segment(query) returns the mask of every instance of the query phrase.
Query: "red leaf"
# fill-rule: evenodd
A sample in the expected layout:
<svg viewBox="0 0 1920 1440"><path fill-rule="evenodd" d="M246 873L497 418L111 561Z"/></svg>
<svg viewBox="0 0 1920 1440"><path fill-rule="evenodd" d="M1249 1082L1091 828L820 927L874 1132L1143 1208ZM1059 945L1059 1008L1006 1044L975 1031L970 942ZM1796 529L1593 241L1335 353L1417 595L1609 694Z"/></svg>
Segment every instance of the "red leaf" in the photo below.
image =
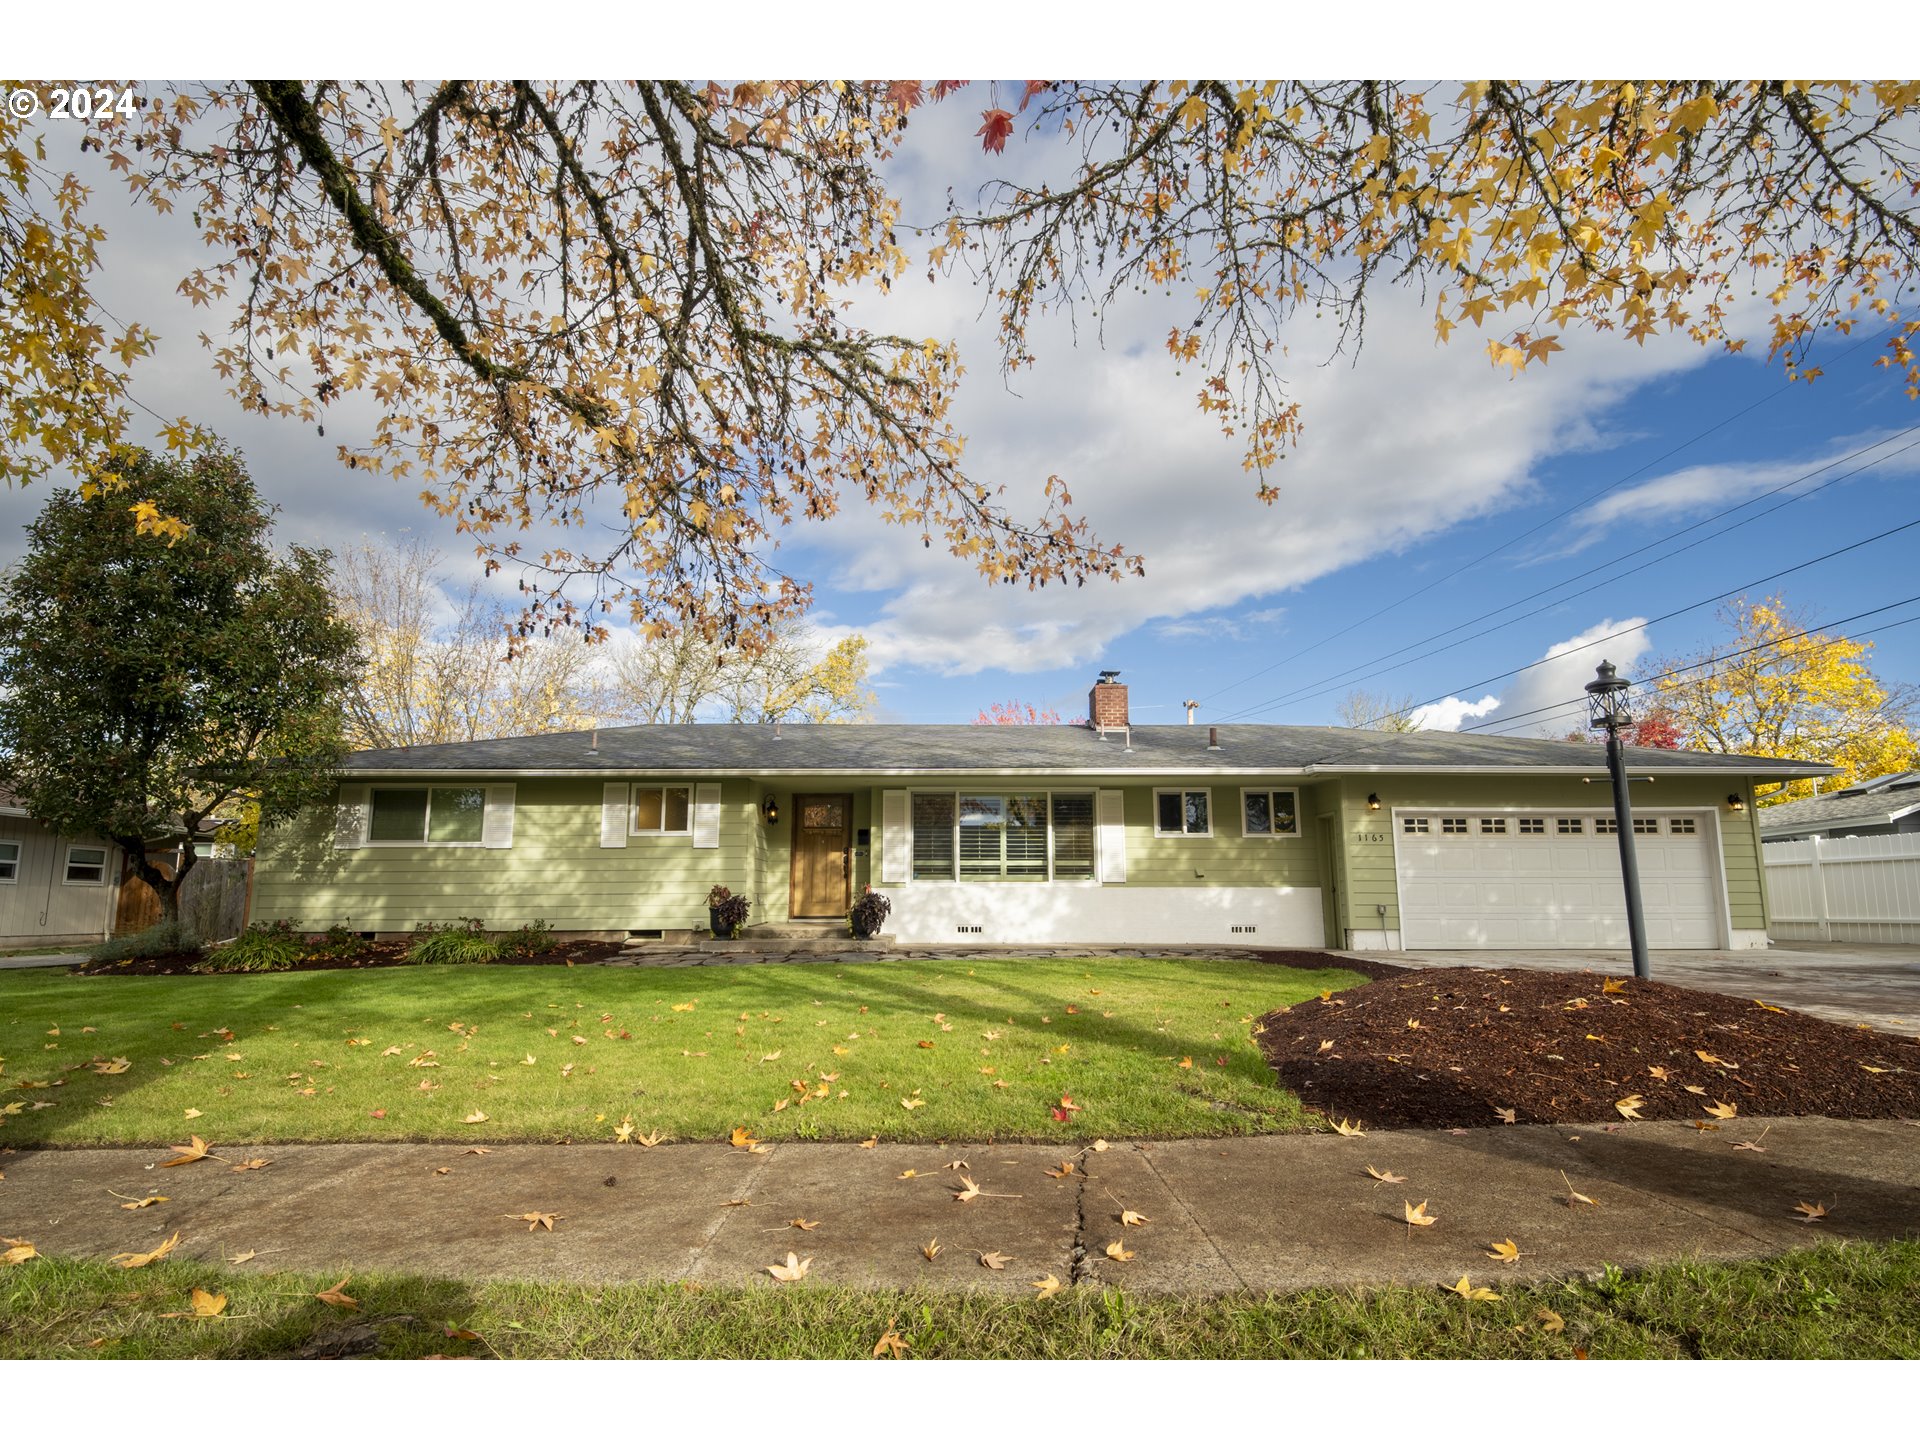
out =
<svg viewBox="0 0 1920 1440"><path fill-rule="evenodd" d="M383 1109L376 1109L370 1112L371 1118L378 1119L382 1119L386 1118L386 1111Z"/></svg>
<svg viewBox="0 0 1920 1440"><path fill-rule="evenodd" d="M917 107L923 103L923 89L922 82L915 80L889 82L887 90L887 102L903 112Z"/></svg>
<svg viewBox="0 0 1920 1440"><path fill-rule="evenodd" d="M984 123L975 133L983 138L983 150L999 154L1004 153L1005 145L1013 130L1013 118L1011 113L1004 109L996 108L982 112Z"/></svg>
<svg viewBox="0 0 1920 1440"><path fill-rule="evenodd" d="M970 82L962 80L941 80L934 83L932 94L935 101L939 101L967 86Z"/></svg>
<svg viewBox="0 0 1920 1440"><path fill-rule="evenodd" d="M1025 89L1019 107L1020 111L1024 112L1029 102L1034 98L1050 89L1053 82L1029 80L1025 82Z"/></svg>

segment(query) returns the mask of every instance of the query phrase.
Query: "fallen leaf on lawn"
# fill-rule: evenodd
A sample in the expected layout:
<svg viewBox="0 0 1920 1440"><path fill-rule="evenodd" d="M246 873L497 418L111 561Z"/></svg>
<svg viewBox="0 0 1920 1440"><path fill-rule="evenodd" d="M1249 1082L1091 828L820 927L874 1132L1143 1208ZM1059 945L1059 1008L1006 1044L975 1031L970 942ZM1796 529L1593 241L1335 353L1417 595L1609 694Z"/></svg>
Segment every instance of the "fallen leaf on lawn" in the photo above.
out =
<svg viewBox="0 0 1920 1440"><path fill-rule="evenodd" d="M1634 1094L1622 1098L1614 1102L1614 1108L1625 1118L1631 1120L1640 1119L1639 1111L1644 1099L1639 1095Z"/></svg>
<svg viewBox="0 0 1920 1440"><path fill-rule="evenodd" d="M1105 1249L1105 1253L1109 1258L1119 1262L1131 1261L1135 1256L1135 1252L1125 1249L1122 1241L1117 1239L1108 1244Z"/></svg>
<svg viewBox="0 0 1920 1440"><path fill-rule="evenodd" d="M652 1148L661 1143L664 1138L656 1128L643 1136L637 1134L633 1136L634 1142L645 1148Z"/></svg>
<svg viewBox="0 0 1920 1440"><path fill-rule="evenodd" d="M671 1008L674 1012L681 1013L691 1012L696 1008L697 1002L689 1002L674 1004Z"/></svg>
<svg viewBox="0 0 1920 1440"><path fill-rule="evenodd" d="M1061 1162L1057 1169L1047 1169L1044 1173L1053 1179L1064 1179L1075 1172L1075 1166L1073 1160L1066 1160Z"/></svg>
<svg viewBox="0 0 1920 1440"><path fill-rule="evenodd" d="M224 1294L215 1294L195 1286L190 1293L190 1312L168 1312L161 1318L211 1318L219 1316L227 1307L228 1297Z"/></svg>
<svg viewBox="0 0 1920 1440"><path fill-rule="evenodd" d="M885 1356L895 1359L903 1358L907 1350L911 1349L911 1344L898 1334L890 1322L889 1326L873 1347L872 1358L879 1358Z"/></svg>
<svg viewBox="0 0 1920 1440"><path fill-rule="evenodd" d="M1366 1133L1358 1121L1336 1120L1329 1121L1331 1130L1342 1136L1351 1138L1362 1136Z"/></svg>
<svg viewBox="0 0 1920 1440"><path fill-rule="evenodd" d="M979 1262L983 1267L997 1271L1004 1270L1011 1261L1012 1257L997 1251L990 1252L979 1252Z"/></svg>
<svg viewBox="0 0 1920 1440"><path fill-rule="evenodd" d="M1502 1241L1493 1243L1486 1255L1503 1263L1514 1263L1524 1252L1519 1251L1513 1241L1509 1238Z"/></svg>
<svg viewBox="0 0 1920 1440"><path fill-rule="evenodd" d="M396 1045L387 1048L381 1052L382 1058L396 1055L404 1053L403 1047Z"/></svg>
<svg viewBox="0 0 1920 1440"><path fill-rule="evenodd" d="M1121 1210L1120 1215L1120 1224L1125 1225L1148 1225L1154 1223L1137 1210Z"/></svg>
<svg viewBox="0 0 1920 1440"><path fill-rule="evenodd" d="M777 1049L776 1051L763 1054L760 1058L761 1063L766 1063L778 1060L781 1056L783 1052Z"/></svg>
<svg viewBox="0 0 1920 1440"><path fill-rule="evenodd" d="M1402 1175L1398 1175L1388 1170L1380 1170L1370 1165L1366 1167L1366 1172L1378 1182L1396 1184L1405 1183L1406 1177Z"/></svg>
<svg viewBox="0 0 1920 1440"><path fill-rule="evenodd" d="M1192 1061L1191 1056L1186 1056L1177 1062L1178 1068L1191 1070L1192 1066Z"/></svg>
<svg viewBox="0 0 1920 1440"><path fill-rule="evenodd" d="M1470 1301L1497 1302L1501 1297L1497 1292L1490 1289L1471 1285L1467 1276L1463 1274L1453 1287L1444 1287L1451 1293L1455 1293Z"/></svg>
<svg viewBox="0 0 1920 1440"><path fill-rule="evenodd" d="M729 1143L734 1148L748 1148L755 1143L749 1129L743 1126L733 1128L729 1138Z"/></svg>
<svg viewBox="0 0 1920 1440"><path fill-rule="evenodd" d="M785 1282L797 1281L805 1277L810 1267L812 1256L802 1260L795 1253L790 1251L784 1265L778 1264L765 1267L766 1271L778 1281Z"/></svg>
<svg viewBox="0 0 1920 1440"><path fill-rule="evenodd" d="M1695 1054L1702 1061L1709 1064L1718 1065L1730 1070L1739 1069L1738 1063L1729 1062L1703 1050L1696 1050Z"/></svg>
<svg viewBox="0 0 1920 1440"><path fill-rule="evenodd" d="M1493 1106L1493 1112L1506 1124L1517 1124L1517 1109Z"/></svg>
<svg viewBox="0 0 1920 1440"><path fill-rule="evenodd" d="M528 1222L529 1232L542 1228L552 1232L556 1219L563 1218L558 1212L529 1212L505 1215L501 1217L515 1220Z"/></svg>
<svg viewBox="0 0 1920 1440"><path fill-rule="evenodd" d="M1598 1206L1598 1202L1589 1197L1574 1190L1563 1171L1560 1171L1563 1181L1567 1186L1569 1194L1568 1203L1571 1207L1575 1203Z"/></svg>
<svg viewBox="0 0 1920 1440"><path fill-rule="evenodd" d="M1722 1101L1715 1104L1702 1107L1706 1113L1721 1119L1733 1118L1737 1113L1737 1106L1734 1102Z"/></svg>
<svg viewBox="0 0 1920 1440"><path fill-rule="evenodd" d="M332 1307L352 1311L359 1310L359 1301L345 1293L343 1288L350 1276L344 1277L328 1290L314 1293L312 1297Z"/></svg>
<svg viewBox="0 0 1920 1440"><path fill-rule="evenodd" d="M629 1115L622 1120L622 1122L612 1130L617 1144L629 1143L634 1138L635 1128Z"/></svg>
<svg viewBox="0 0 1920 1440"><path fill-rule="evenodd" d="M588 1042L587 1037L576 1035L571 1037L572 1043L578 1046L585 1046Z"/></svg>
<svg viewBox="0 0 1920 1440"><path fill-rule="evenodd" d="M477 1109L464 1117L463 1123L470 1124L476 1124L486 1122L490 1117L482 1110Z"/></svg>
<svg viewBox="0 0 1920 1440"><path fill-rule="evenodd" d="M1417 1207L1409 1202L1403 1202L1406 1223L1410 1226L1429 1226L1437 1222L1437 1217L1426 1215L1427 1201L1423 1200Z"/></svg>
<svg viewBox="0 0 1920 1440"><path fill-rule="evenodd" d="M1822 1203L1802 1201L1793 1208L1802 1218L1802 1223L1810 1223L1821 1219L1827 1216L1829 1212Z"/></svg>
<svg viewBox="0 0 1920 1440"><path fill-rule="evenodd" d="M104 1075L113 1075L125 1073L131 1068L131 1061L125 1057L114 1057L110 1060L94 1062L91 1067L94 1072Z"/></svg>
<svg viewBox="0 0 1920 1440"><path fill-rule="evenodd" d="M935 1042L923 1039L917 1043L917 1048L930 1050L935 1048Z"/></svg>
<svg viewBox="0 0 1920 1440"><path fill-rule="evenodd" d="M930 1262L934 1260L943 1248L938 1241L937 1237L933 1237L921 1247L921 1252L926 1260Z"/></svg>
<svg viewBox="0 0 1920 1440"><path fill-rule="evenodd" d="M924 1106L926 1102L920 1098L914 1097L909 1097L901 1100L900 1105L904 1108L910 1111Z"/></svg>
<svg viewBox="0 0 1920 1440"><path fill-rule="evenodd" d="M0 1265L17 1265L39 1256L37 1248L33 1242L18 1237L0 1237L0 1246L5 1246L4 1251L0 1251Z"/></svg>
<svg viewBox="0 0 1920 1440"><path fill-rule="evenodd" d="M443 1328L443 1334L445 1338L467 1342L481 1341L481 1336L473 1330L446 1324Z"/></svg>
<svg viewBox="0 0 1920 1440"><path fill-rule="evenodd" d="M150 1252L141 1253L125 1252L110 1257L124 1269L141 1268L167 1255L177 1246L180 1233L176 1231L172 1236Z"/></svg>
<svg viewBox="0 0 1920 1440"><path fill-rule="evenodd" d="M1535 1319L1541 1323L1542 1330L1546 1333L1559 1333L1564 1331L1565 1325L1563 1318L1556 1312L1550 1309L1542 1308L1536 1312Z"/></svg>
<svg viewBox="0 0 1920 1440"><path fill-rule="evenodd" d="M188 1164L208 1157L211 1146L199 1136L193 1135L187 1145L173 1145L168 1147L177 1153L175 1158L162 1162L162 1168Z"/></svg>
<svg viewBox="0 0 1920 1440"><path fill-rule="evenodd" d="M166 1203L170 1198L162 1195L157 1195L134 1200L124 1203L119 1207L125 1210L137 1210L162 1203Z"/></svg>
<svg viewBox="0 0 1920 1440"><path fill-rule="evenodd" d="M1036 1298L1044 1298L1055 1294L1061 1287L1061 1283L1052 1273L1048 1273L1043 1279L1029 1283L1038 1293Z"/></svg>
<svg viewBox="0 0 1920 1440"><path fill-rule="evenodd" d="M191 1119L203 1117L204 1112L196 1108L189 1108L184 1111L184 1118Z"/></svg>
<svg viewBox="0 0 1920 1440"><path fill-rule="evenodd" d="M524 1066L532 1066L537 1065L537 1060L530 1052L519 1063Z"/></svg>

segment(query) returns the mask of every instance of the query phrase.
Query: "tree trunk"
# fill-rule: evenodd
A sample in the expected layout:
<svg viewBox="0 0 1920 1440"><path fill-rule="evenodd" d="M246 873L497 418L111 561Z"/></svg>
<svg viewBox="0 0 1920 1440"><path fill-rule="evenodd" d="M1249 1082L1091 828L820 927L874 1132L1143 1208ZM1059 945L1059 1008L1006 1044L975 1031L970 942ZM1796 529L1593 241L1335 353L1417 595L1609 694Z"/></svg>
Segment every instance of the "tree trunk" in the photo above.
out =
<svg viewBox="0 0 1920 1440"><path fill-rule="evenodd" d="M115 840L127 854L134 873L153 889L161 904L161 923L178 922L180 886L198 859L190 843L180 846L180 857L175 874L169 877L148 859L144 842L137 838L114 836Z"/></svg>

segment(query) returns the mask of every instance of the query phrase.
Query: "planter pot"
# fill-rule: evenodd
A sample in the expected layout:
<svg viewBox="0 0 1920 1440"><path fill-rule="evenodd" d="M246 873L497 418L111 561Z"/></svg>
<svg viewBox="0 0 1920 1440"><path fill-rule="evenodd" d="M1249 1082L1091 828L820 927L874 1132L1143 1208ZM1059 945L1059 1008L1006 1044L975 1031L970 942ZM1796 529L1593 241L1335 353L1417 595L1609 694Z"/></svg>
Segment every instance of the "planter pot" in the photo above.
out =
<svg viewBox="0 0 1920 1440"><path fill-rule="evenodd" d="M855 923L850 925L852 937L858 940L869 940L877 937L880 932L880 927L864 927Z"/></svg>
<svg viewBox="0 0 1920 1440"><path fill-rule="evenodd" d="M715 939L730 939L735 938L735 929L723 925L718 910L710 906L709 913L710 931Z"/></svg>

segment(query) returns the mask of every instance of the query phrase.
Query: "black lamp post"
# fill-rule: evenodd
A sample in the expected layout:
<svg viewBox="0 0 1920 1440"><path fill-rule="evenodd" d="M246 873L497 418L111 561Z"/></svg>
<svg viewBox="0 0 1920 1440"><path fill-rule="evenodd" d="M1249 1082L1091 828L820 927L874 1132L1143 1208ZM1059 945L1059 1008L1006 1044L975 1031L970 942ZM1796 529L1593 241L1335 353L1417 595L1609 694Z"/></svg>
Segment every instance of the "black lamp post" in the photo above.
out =
<svg viewBox="0 0 1920 1440"><path fill-rule="evenodd" d="M1622 730L1633 722L1624 698L1630 682L1618 678L1615 666L1604 660L1597 668L1597 679L1585 686L1589 699L1590 727L1607 731L1606 752L1613 791L1616 826L1635 978L1650 979L1650 970L1638 872Z"/></svg>

